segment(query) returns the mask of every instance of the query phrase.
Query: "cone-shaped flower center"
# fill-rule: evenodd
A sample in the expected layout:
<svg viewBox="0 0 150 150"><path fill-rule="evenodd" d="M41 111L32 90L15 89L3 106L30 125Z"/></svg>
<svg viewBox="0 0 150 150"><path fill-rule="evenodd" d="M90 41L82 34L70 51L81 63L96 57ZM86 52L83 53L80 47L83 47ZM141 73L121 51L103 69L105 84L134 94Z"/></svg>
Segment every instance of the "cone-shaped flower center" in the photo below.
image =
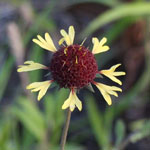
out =
<svg viewBox="0 0 150 150"><path fill-rule="evenodd" d="M60 87L69 88L81 88L87 85L91 82L92 82L98 72L98 67L94 56L88 49L83 46L77 45L69 45L71 46L61 48L56 52L54 54L51 61L50 65L50 69L52 76L53 79L58 83Z"/></svg>

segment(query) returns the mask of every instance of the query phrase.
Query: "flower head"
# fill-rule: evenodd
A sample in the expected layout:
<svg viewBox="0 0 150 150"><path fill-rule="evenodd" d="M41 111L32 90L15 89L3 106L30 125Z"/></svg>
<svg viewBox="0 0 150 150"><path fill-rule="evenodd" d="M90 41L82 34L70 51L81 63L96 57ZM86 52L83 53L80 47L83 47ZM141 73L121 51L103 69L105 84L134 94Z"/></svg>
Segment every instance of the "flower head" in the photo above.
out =
<svg viewBox="0 0 150 150"><path fill-rule="evenodd" d="M55 82L56 81L59 85L61 87L73 89L76 88L78 89L83 87L87 85L92 82L98 72L98 67L95 59L93 54L86 48L84 46L76 45L69 45L71 46L62 47L53 55L50 66L50 71Z"/></svg>
<svg viewBox="0 0 150 150"><path fill-rule="evenodd" d="M110 95L118 96L117 92L122 91L119 87L107 85L100 83L94 81L96 74L101 74L107 77L113 81L121 85L121 81L116 77L119 76L125 75L125 72L114 71L121 65L119 64L115 65L110 68L111 69L98 71L98 66L95 59L94 54L102 53L109 50L109 47L107 45L103 45L108 41L105 37L99 41L95 36L92 40L93 46L92 52L82 44L81 45L73 44L75 35L75 31L73 26L69 26L68 34L63 28L60 32L62 37L59 41L60 48L57 50L49 34L45 32L45 39L38 35L37 38L32 40L41 47L54 53L51 60L50 66L45 66L41 64L31 61L27 61L22 65L18 67L18 72L23 72L35 70L40 69L46 69L50 71L52 76L52 80L40 82L34 82L26 87L32 91L30 92L35 92L39 91L38 100L40 100L46 93L52 82L56 82L61 88L70 88L70 93L69 97L62 106L62 110L68 108L72 111L77 107L81 112L82 108L82 103L77 96L76 91L77 90L89 85L92 83L97 87L108 104L111 105L112 101Z"/></svg>

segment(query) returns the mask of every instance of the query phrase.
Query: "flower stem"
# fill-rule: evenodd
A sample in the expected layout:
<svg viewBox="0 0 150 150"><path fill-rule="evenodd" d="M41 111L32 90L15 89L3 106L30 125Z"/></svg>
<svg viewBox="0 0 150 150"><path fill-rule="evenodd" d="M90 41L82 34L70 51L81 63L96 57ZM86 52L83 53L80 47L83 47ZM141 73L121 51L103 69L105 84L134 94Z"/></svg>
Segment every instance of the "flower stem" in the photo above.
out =
<svg viewBox="0 0 150 150"><path fill-rule="evenodd" d="M71 117L71 112L69 108L68 111L65 125L64 127L62 136L61 141L61 150L64 150L66 142L68 131Z"/></svg>

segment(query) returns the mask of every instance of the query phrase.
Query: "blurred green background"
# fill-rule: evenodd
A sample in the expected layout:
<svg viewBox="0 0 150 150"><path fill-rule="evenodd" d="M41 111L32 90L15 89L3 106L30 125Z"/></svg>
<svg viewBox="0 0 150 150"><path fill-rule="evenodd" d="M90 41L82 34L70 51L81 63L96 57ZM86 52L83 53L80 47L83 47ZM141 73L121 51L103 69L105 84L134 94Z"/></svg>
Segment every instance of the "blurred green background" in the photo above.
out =
<svg viewBox="0 0 150 150"><path fill-rule="evenodd" d="M104 36L108 38L108 43L112 50L107 53L95 55L100 69L107 68L118 63L122 64L120 70L125 71L127 75L121 78L123 85L122 87L123 91L118 98L112 97L113 101L113 106L108 106L99 92L94 86L95 94L85 89L81 89L79 96L83 101L83 109L80 113L76 108L72 115L67 143L66 150L150 150L150 2L142 0L56 0L1 0L0 3L0 150L58 150L60 145L60 140L65 119L65 113L67 112L60 109L64 101L68 96L69 91L65 89L61 89L54 87L50 89L44 98L39 102L36 101L36 94L32 95L29 90L28 92L25 88L28 83L45 80L48 77L44 76L47 72L39 71L35 71L27 73L17 73L17 66L22 64L26 60L33 60L37 62L49 65L52 54L44 50L32 42L32 38L39 34L43 36L45 32L49 32L58 47L57 41L60 39L60 28L68 29L69 25L74 25L76 32L75 43L81 43L84 38L88 37L84 45L90 48L92 47L91 37L95 36L101 38ZM109 80L103 79L104 82L110 85L114 84Z"/></svg>

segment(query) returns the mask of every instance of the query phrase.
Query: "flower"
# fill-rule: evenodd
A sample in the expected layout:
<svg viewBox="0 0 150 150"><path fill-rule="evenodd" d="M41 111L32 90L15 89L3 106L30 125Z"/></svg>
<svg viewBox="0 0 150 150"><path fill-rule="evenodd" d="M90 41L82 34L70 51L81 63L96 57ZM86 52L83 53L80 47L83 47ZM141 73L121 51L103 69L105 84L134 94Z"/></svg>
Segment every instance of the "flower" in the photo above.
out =
<svg viewBox="0 0 150 150"><path fill-rule="evenodd" d="M111 86L96 82L93 80L96 78L96 74L100 74L105 76L122 86L122 82L116 77L119 76L125 75L125 72L115 71L121 64L117 64L109 68L111 69L98 71L98 66L95 59L94 55L100 53L108 51L109 47L105 44L108 40L104 37L100 41L95 37L92 38L93 47L92 52L87 48L83 46L83 41L81 45L73 44L75 35L75 31L73 26L69 26L68 34L63 28L60 32L62 36L58 43L61 47L57 50L50 35L47 33L45 33L45 39L38 34L37 39L33 39L33 42L45 49L53 53L51 61L50 66L46 66L32 61L27 61L17 69L18 72L24 72L31 71L39 69L45 69L50 71L52 76L52 80L45 81L41 82L34 82L27 86L27 89L29 89L33 92L39 92L38 97L39 101L46 93L51 84L55 82L62 88L70 88L70 94L67 100L66 99L63 105L62 104L62 109L66 109L68 108L72 111L77 107L81 112L82 108L82 103L77 96L76 92L77 90L90 85L92 83L97 87L108 104L108 105L112 105L112 101L110 95L118 96L117 92L122 92L121 88L115 86Z"/></svg>

